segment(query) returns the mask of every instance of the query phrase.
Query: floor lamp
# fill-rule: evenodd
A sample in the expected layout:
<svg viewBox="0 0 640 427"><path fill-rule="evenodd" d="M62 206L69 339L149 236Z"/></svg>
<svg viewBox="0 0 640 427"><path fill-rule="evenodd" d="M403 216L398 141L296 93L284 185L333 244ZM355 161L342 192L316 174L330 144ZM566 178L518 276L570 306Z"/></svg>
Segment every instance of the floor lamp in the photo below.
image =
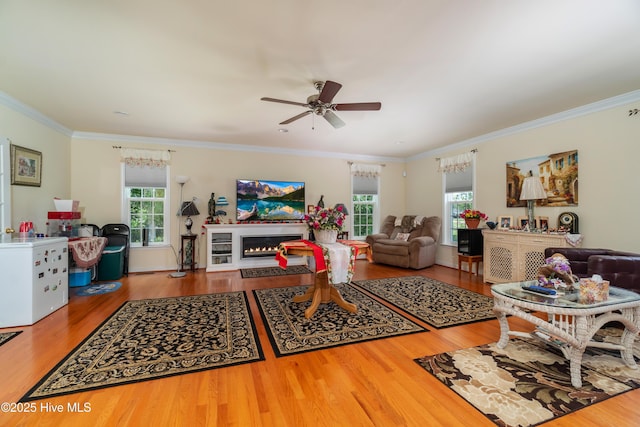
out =
<svg viewBox="0 0 640 427"><path fill-rule="evenodd" d="M183 188L185 183L189 181L189 177L180 175L175 178L176 182L180 185L180 201L178 215L178 221L180 224L180 219L183 215L182 211L184 207L183 200ZM182 266L178 254L174 248L174 253L176 257L177 267L177 272L170 273L170 277L177 278L186 276L186 272L180 270ZM180 239L180 225L179 223L177 228L178 232L178 239Z"/></svg>

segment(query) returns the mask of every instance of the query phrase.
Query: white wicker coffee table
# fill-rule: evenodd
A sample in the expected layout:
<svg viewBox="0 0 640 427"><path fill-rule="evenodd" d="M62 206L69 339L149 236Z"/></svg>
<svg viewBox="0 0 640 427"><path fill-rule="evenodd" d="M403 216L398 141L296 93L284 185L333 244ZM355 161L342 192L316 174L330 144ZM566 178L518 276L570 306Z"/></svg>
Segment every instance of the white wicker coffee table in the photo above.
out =
<svg viewBox="0 0 640 427"><path fill-rule="evenodd" d="M624 363L630 367L636 368L632 347L634 340L640 329L640 294L611 286L608 300L603 302L588 304L581 303L577 292L556 298L549 297L524 291L521 287L526 284L536 284L533 282L494 284L491 289L494 298L494 311L500 323L501 333L497 348L504 348L508 344L509 335L530 337L536 336L557 347L570 362L570 369L572 385L577 388L582 387L581 372L582 356L587 346L619 350ZM592 340L594 334L610 321L620 321L625 327L619 344L601 342ZM539 329L533 333L510 331L507 315L518 317L536 325ZM529 312L528 310L547 313L547 321Z"/></svg>

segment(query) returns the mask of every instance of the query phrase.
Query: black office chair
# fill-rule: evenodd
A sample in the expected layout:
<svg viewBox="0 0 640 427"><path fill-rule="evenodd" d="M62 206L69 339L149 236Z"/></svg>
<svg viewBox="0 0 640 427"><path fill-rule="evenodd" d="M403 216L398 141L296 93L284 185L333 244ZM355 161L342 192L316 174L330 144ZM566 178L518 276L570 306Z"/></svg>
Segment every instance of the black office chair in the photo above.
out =
<svg viewBox="0 0 640 427"><path fill-rule="evenodd" d="M100 235L107 238L107 246L124 246L124 261L123 272L125 276L128 276L129 264L130 233L130 228L125 224L105 224L100 231Z"/></svg>

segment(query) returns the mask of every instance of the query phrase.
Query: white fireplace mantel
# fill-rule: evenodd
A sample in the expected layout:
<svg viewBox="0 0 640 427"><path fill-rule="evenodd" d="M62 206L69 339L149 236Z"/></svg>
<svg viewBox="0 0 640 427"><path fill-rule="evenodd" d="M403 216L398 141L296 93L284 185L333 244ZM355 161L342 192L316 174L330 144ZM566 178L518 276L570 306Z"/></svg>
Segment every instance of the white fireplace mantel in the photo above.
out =
<svg viewBox="0 0 640 427"><path fill-rule="evenodd" d="M242 224L205 224L207 239L207 272L214 271L236 270L236 269L274 266L278 265L275 257L243 258L242 249L242 241L243 237L299 235L304 239L308 238L307 224L299 223L244 223ZM288 265L306 265L306 257L290 258Z"/></svg>

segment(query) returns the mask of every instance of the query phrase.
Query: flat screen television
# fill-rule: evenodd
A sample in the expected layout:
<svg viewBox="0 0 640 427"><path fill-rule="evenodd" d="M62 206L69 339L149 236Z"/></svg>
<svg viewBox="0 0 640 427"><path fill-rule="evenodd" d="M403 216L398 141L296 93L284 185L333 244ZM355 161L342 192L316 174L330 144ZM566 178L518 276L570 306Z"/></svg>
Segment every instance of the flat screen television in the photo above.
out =
<svg viewBox="0 0 640 427"><path fill-rule="evenodd" d="M298 221L303 219L305 214L305 183L292 181L254 180L248 180L238 179L236 182L237 210L236 220L241 221Z"/></svg>

